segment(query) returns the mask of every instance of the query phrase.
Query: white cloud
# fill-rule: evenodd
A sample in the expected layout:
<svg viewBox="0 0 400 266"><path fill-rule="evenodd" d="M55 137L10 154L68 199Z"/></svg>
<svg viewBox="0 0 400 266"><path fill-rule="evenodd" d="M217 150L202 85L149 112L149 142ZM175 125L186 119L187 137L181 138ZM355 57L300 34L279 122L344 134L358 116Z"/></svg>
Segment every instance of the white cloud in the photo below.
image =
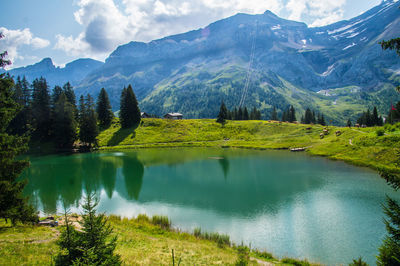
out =
<svg viewBox="0 0 400 266"><path fill-rule="evenodd" d="M0 27L0 32L3 32L4 38L0 40L0 51L8 51L8 56L7 58L13 62L16 60L21 59L21 60L25 58L23 55L20 55L19 50L24 45L30 46L34 49L41 49L46 47L50 45L50 43L48 40L37 37L34 37L29 28L26 28L22 30L18 29L19 30L10 30L4 27Z"/></svg>
<svg viewBox="0 0 400 266"><path fill-rule="evenodd" d="M293 20L302 21L305 19L312 22L310 26L321 26L329 24L337 21L343 18L344 12L344 8L346 4L346 0L334 0L336 1L328 0L291 0L286 4L286 8L290 14L288 18Z"/></svg>
<svg viewBox="0 0 400 266"><path fill-rule="evenodd" d="M132 41L150 41L159 38L203 27L219 19L233 15L238 12L251 13L262 13L267 10L278 12L283 7L282 0L234 0L230 1L212 0L133 0L123 0L120 9L116 6L114 0L81 0L77 2L79 10L74 13L75 20L84 27L84 31L75 37L71 36L56 35L57 42L54 48L62 50L73 56L93 57L99 59L104 59L108 53L112 51L119 45Z"/></svg>

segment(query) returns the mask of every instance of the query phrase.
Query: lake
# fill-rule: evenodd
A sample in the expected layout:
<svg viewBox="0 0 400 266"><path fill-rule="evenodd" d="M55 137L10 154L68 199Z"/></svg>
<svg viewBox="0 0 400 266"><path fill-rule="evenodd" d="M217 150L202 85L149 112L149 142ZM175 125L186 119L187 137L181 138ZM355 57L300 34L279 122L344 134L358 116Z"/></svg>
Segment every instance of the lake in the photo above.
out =
<svg viewBox="0 0 400 266"><path fill-rule="evenodd" d="M78 212L79 202L87 191L95 191L100 199L98 211L129 217L143 213L165 215L171 219L173 226L190 231L199 226L203 231L227 233L235 243L243 243L271 252L278 257L289 256L326 264L345 264L361 255L369 264L374 264L377 251L385 234L381 204L385 202L385 194L400 200L400 193L394 192L376 172L323 158L309 156L303 153L292 153L285 151L265 151L234 149L189 148L185 149L147 149L131 151L93 153L31 157L31 167L23 174L29 181L25 192L31 196L31 200L44 215L63 211L63 202L74 212Z"/></svg>

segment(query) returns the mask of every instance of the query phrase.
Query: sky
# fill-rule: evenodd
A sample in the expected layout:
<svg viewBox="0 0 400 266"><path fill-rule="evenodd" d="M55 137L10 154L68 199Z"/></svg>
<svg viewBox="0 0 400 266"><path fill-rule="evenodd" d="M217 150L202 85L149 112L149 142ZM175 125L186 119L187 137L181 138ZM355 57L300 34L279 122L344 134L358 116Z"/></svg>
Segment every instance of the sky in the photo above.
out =
<svg viewBox="0 0 400 266"><path fill-rule="evenodd" d="M133 41L142 41L146 42L174 34L181 33L204 27L213 22L233 15L239 12L251 14L260 14L268 10L284 18L304 22L311 27L327 25L342 20L352 18L379 4L382 0L3 0L1 5L0 30L5 37L0 40L0 52L6 50L13 64L9 68L20 67L35 63L46 57L51 57L55 65L63 67L67 63L80 58L91 58L103 61L120 45Z"/></svg>

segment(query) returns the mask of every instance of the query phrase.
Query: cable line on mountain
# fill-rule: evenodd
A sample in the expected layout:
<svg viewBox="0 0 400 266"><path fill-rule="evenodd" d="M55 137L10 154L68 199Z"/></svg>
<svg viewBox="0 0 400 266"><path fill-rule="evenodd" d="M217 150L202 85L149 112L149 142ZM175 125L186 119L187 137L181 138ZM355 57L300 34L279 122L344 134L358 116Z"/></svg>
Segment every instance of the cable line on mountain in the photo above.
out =
<svg viewBox="0 0 400 266"><path fill-rule="evenodd" d="M244 86L241 98L239 103L239 107L242 107L245 101L248 91L250 84L252 73L252 65L254 60L255 54L256 38L258 27L258 20L256 23L256 29L253 35L252 42L251 50L250 52L250 56L247 73L246 78L245 86Z"/></svg>

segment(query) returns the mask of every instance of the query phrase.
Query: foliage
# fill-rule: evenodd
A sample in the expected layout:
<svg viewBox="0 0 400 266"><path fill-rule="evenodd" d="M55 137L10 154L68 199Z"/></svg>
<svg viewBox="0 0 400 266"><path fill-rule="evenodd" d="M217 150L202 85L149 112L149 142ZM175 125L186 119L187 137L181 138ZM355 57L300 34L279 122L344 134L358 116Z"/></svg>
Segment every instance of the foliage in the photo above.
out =
<svg viewBox="0 0 400 266"><path fill-rule="evenodd" d="M74 142L77 138L76 129L77 131L77 123L75 120L75 113L73 105L69 102L65 94L61 90L61 93L58 98L54 106L53 117L53 132L54 140L58 148L65 148L69 149L72 148Z"/></svg>
<svg viewBox="0 0 400 266"><path fill-rule="evenodd" d="M16 160L16 157L27 150L28 138L15 135L10 135L7 131L8 126L17 113L19 106L12 97L12 88L14 84L12 79L4 74L0 74L0 218L10 219L13 224L19 221L24 222L37 222L37 216L32 206L28 203L28 199L23 194L23 190L27 182L17 180L24 169L29 165L28 161ZM0 67L8 64L3 60L4 56L0 54Z"/></svg>
<svg viewBox="0 0 400 266"><path fill-rule="evenodd" d="M203 232L202 233L201 228L195 228L193 232L193 235L198 238L201 239L205 239L216 242L217 243L219 247L229 246L231 245L230 238L228 235L224 234L220 234L216 232L214 233Z"/></svg>
<svg viewBox="0 0 400 266"><path fill-rule="evenodd" d="M165 229L169 229L171 225L171 222L167 216L158 216L156 215L152 217L151 223L155 225L159 225L160 227Z"/></svg>
<svg viewBox="0 0 400 266"><path fill-rule="evenodd" d="M139 109L137 100L131 85L129 85L128 88L124 88L121 94L120 105L120 112L119 116L120 116L121 127L124 128L136 127L139 125L141 118L140 109Z"/></svg>
<svg viewBox="0 0 400 266"><path fill-rule="evenodd" d="M276 107L274 106L272 111L271 113L270 120L278 121L279 119L278 120L278 115L276 109Z"/></svg>
<svg viewBox="0 0 400 266"><path fill-rule="evenodd" d="M377 108L375 106L371 115L371 113L369 109L365 112L357 119L357 123L360 125L365 125L369 127L374 126L382 126L383 124L383 120L381 116L378 116Z"/></svg>
<svg viewBox="0 0 400 266"><path fill-rule="evenodd" d="M367 263L363 261L361 257L360 257L356 260L357 259L353 259L352 263L349 264L349 266L368 266L368 264Z"/></svg>
<svg viewBox="0 0 400 266"><path fill-rule="evenodd" d="M35 79L32 84L33 89L32 94L32 103L31 107L34 124L34 132L33 137L38 140L44 140L49 138L51 133L51 122L50 117L51 113L50 106L50 97L48 89L47 81L42 77L39 79Z"/></svg>
<svg viewBox="0 0 400 266"><path fill-rule="evenodd" d="M96 138L98 134L97 121L96 114L94 109L94 105L92 97L88 94L85 99L82 95L80 98L79 105L79 129L80 127L79 135L79 139L84 143L88 144L89 148L94 143L96 143Z"/></svg>
<svg viewBox="0 0 400 266"><path fill-rule="evenodd" d="M237 247L237 251L238 257L235 263L236 266L243 266L248 265L249 261L249 249L247 246L241 245Z"/></svg>
<svg viewBox="0 0 400 266"><path fill-rule="evenodd" d="M98 94L96 110L99 122L100 127L104 128L108 128L111 124L112 120L114 116L111 107L108 95L105 89L103 88L102 88L99 95Z"/></svg>
<svg viewBox="0 0 400 266"><path fill-rule="evenodd" d="M385 132L386 131L382 128L380 128L376 130L377 137L378 136L383 136Z"/></svg>
<svg viewBox="0 0 400 266"><path fill-rule="evenodd" d="M290 265L299 266L310 266L311 264L306 260L299 260L291 258L284 258L280 261L283 263L292 264Z"/></svg>
<svg viewBox="0 0 400 266"><path fill-rule="evenodd" d="M75 230L68 219L67 211L65 211L65 228L58 242L63 251L57 256L57 265L121 265L121 260L119 255L114 254L117 239L116 236L112 236L113 230L104 214L96 214L96 207L98 203L94 194L89 192L86 196L83 206L84 213L82 216L82 222L80 222L82 228L82 232Z"/></svg>
<svg viewBox="0 0 400 266"><path fill-rule="evenodd" d="M216 122L221 123L219 124L224 125L226 123L226 119L228 119L228 111L224 103L225 102L222 102L220 108L219 114L218 114Z"/></svg>

